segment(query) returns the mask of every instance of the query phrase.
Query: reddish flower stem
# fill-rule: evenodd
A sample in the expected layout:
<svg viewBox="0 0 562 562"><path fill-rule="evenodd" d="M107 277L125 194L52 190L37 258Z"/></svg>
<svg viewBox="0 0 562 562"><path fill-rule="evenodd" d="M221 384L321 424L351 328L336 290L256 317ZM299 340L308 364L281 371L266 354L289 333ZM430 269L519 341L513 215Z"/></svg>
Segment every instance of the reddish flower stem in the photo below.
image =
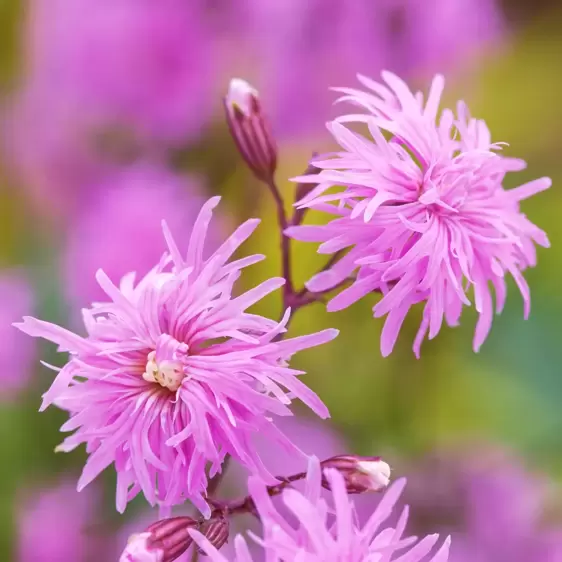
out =
<svg viewBox="0 0 562 562"><path fill-rule="evenodd" d="M304 287L296 292L292 276L291 249L291 240L286 236L285 231L289 226L300 224L303 220L306 209L299 209L295 210L290 220L288 219L283 198L273 176L270 179L264 182L272 195L276 206L277 218L280 230L280 248L281 256L282 274L286 281L283 290L283 312L290 307L292 312L289 322L296 311L305 306L322 300L322 295L330 291L325 291L314 293L309 291ZM341 256L343 252L336 252L320 271L324 271L332 266ZM309 165L305 173L309 174L319 170ZM346 279L342 284L348 283Z"/></svg>
<svg viewBox="0 0 562 562"><path fill-rule="evenodd" d="M292 277L291 248L291 240L286 236L285 231L289 226L299 224L303 220L306 209L295 210L290 221L285 210L285 203L273 176L265 182L274 200L277 213L277 219L280 229L280 237L282 274L286 281L283 291L283 312L290 306L293 313L287 322L287 327L296 311L307 305L321 300L323 294L329 291L314 293L308 291L305 286L300 291L295 291ZM211 517L225 517L240 513L255 513L255 507L250 496L230 502L223 502L213 499L228 468L231 456L227 455L223 464L222 470L211 479L207 492L208 500L213 509ZM300 473L287 477L278 477L281 483L267 488L270 496L278 495L289 484L305 477L307 473ZM328 269L341 257L342 252L335 253L320 271ZM191 560L197 562L199 558L199 551L194 549ZM313 173L316 169L309 166L305 173ZM282 333L278 339L283 338Z"/></svg>
<svg viewBox="0 0 562 562"><path fill-rule="evenodd" d="M280 236L282 267L282 274L286 281L283 290L283 296L284 308L286 308L287 304L294 292L292 278L292 269L290 253L290 239L285 235L285 231L289 226L287 215L284 206L284 202L279 189L273 177L272 177L265 183L273 197L276 206L278 223L281 231Z"/></svg>
<svg viewBox="0 0 562 562"><path fill-rule="evenodd" d="M354 281L353 277L345 279L333 287L323 291L311 292L305 287L299 290L295 290L292 275L291 250L291 241L285 234L285 230L290 226L296 226L302 223L307 209L295 209L290 220L289 220L285 211L284 201L273 175L268 179L264 181L272 195L276 206L278 222L280 229L280 238L282 269L282 274L286 281L283 291L283 298L282 315L289 306L292 313L286 325L288 327L296 311L315 302L322 302L325 295ZM334 253L318 273L328 270L346 253L343 249ZM300 200L315 187L315 184L298 184L296 192L296 199ZM318 174L321 170L310 164L305 171L304 175ZM281 339L284 334L280 334L276 339ZM380 293L380 290L374 290L375 293ZM317 153L312 153L314 158Z"/></svg>
<svg viewBox="0 0 562 562"><path fill-rule="evenodd" d="M250 513L257 516L253 499L249 495L240 499L229 501L208 500L213 508L211 518L218 517L228 518L230 516L245 513ZM279 495L284 489L293 483L306 478L306 472L302 472L286 477L276 477L280 482L279 484L268 486L267 491L269 496L272 497Z"/></svg>
<svg viewBox="0 0 562 562"><path fill-rule="evenodd" d="M208 503L213 507L210 520L216 518L228 518L235 515L248 513L258 517L253 499L249 495L239 499L227 501L208 499ZM287 477L276 477L280 482L277 484L267 487L267 491L270 497L274 497L278 495L287 487L293 483L306 478L306 472L301 472ZM199 551L194 547L191 558L191 562L197 562L199 559ZM201 518L198 521L199 528L206 520Z"/></svg>

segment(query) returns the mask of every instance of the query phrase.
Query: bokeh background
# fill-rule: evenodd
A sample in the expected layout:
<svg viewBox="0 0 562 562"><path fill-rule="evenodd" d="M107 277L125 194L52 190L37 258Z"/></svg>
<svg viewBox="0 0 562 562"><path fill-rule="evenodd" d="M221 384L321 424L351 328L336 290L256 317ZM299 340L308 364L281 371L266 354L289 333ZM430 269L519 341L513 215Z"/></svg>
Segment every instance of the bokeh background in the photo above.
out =
<svg viewBox="0 0 562 562"><path fill-rule="evenodd" d="M562 415L561 274L562 90L562 7L557 0L104 0L2 0L0 12L0 560L19 562L87 562L116 560L127 536L156 517L139 499L121 516L115 514L111 471L79 495L74 488L85 453L54 454L65 415L55 409L39 414L40 397L53 377L38 361L62 365L53 347L20 336L9 324L28 313L80 329L80 308L99 296L92 274L102 266L114 280L132 269L145 273L164 249L159 220L166 217L179 240L186 239L201 203L210 193L224 195L213 237L217 240L250 215L265 219L245 251L267 253L267 261L248 270L242 284L251 285L279 272L278 233L271 199L243 165L227 132L220 102L231 76L245 77L258 88L278 139L280 154L278 179L290 205L294 188L286 178L302 173L312 152L331 149L324 123L334 114L332 86L353 85L356 71L375 77L384 67L398 72L414 85L425 87L434 71L444 72L448 82L447 100L466 99L474 114L487 119L495 140L509 142L507 153L528 159L529 169L511 180L512 185L547 174L553 178L555 187L526 203L524 211L549 234L553 248L539 251L539 267L527 273L533 300L531 317L525 323L518 291L510 291L507 307L478 356L470 350L475 315L466 311L460 328L443 330L436 340L424 344L421 361L413 358L411 343L419 318L410 318L391 357L382 359L378 350L381 322L373 320L366 301L333 315L317 304L299 312L293 326L294 333L334 326L342 333L331 345L302 354L295 363L309 372L305 380L321 395L333 413L331 423L320 423L302 416L283 425L309 452L324 456L348 451L383 455L410 483L405 500L412 504L411 532L453 532L453 562L562 562ZM311 247L299 246L294 251L298 279L301 283L323 263ZM235 467L225 483L225 493L244 493L244 477ZM296 469L264 444L264 455L279 471ZM260 312L277 317L281 299L275 297L259 305Z"/></svg>

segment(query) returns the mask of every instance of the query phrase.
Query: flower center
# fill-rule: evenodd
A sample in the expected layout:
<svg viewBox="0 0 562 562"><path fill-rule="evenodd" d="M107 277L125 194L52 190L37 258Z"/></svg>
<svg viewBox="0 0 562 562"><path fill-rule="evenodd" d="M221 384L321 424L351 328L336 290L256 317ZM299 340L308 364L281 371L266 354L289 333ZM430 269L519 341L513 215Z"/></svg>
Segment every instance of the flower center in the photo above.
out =
<svg viewBox="0 0 562 562"><path fill-rule="evenodd" d="M153 351L149 353L145 371L143 374L143 379L149 382L156 382L172 391L176 391L180 386L184 376L182 365L177 361L164 360L159 363L156 360L156 352Z"/></svg>
<svg viewBox="0 0 562 562"><path fill-rule="evenodd" d="M188 347L185 343L180 343L167 335L161 335L158 341L156 349L148 354L145 370L142 376L145 381L157 383L173 392L177 391L180 387L185 376L184 367L182 359L187 353Z"/></svg>

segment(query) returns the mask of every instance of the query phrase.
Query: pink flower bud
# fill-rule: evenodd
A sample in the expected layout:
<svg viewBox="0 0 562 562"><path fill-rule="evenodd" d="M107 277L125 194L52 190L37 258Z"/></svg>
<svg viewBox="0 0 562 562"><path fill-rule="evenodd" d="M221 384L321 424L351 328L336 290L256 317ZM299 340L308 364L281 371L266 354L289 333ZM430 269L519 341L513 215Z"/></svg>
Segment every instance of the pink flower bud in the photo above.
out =
<svg viewBox="0 0 562 562"><path fill-rule="evenodd" d="M177 517L161 520L149 526L145 532L131 536L125 549L120 558L119 562L172 562L187 550L192 543L192 539L189 533L189 529L197 527L197 522L188 517Z"/></svg>
<svg viewBox="0 0 562 562"><path fill-rule="evenodd" d="M200 529L201 532L216 549L220 549L228 540L229 534L229 524L227 520L221 517L222 518L212 519L203 523Z"/></svg>
<svg viewBox="0 0 562 562"><path fill-rule="evenodd" d="M348 493L361 493L371 491L379 492L385 489L389 484L391 471L390 466L379 457L362 457L350 455L341 455L322 461L321 465L323 469L328 468L332 468L337 470L344 476ZM324 487L329 488L328 482L323 478L323 483Z"/></svg>
<svg viewBox="0 0 562 562"><path fill-rule="evenodd" d="M258 179L266 182L272 180L276 168L277 158L277 147L270 130L269 124L261 109L258 92L244 80L235 78L231 80L228 92L224 100L227 120L231 133L243 158Z"/></svg>

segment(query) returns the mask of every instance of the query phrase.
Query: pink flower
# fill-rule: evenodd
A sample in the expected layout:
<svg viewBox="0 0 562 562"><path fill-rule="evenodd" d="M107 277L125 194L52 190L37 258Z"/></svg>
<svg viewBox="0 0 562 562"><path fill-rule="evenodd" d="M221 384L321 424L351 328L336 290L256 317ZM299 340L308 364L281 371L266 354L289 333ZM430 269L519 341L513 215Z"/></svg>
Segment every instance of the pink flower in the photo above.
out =
<svg viewBox="0 0 562 562"><path fill-rule="evenodd" d="M59 447L68 452L85 442L89 457L77 487L81 489L113 463L117 472L117 509L123 512L129 500L142 490L149 503L167 507L191 500L205 515L210 512L205 500L207 481L206 465L210 464L210 477L219 471L227 453L263 479L274 479L262 464L251 442L256 432L294 451L293 445L274 425L274 416L292 415L289 407L294 397L301 400L322 418L329 415L322 401L297 378L302 372L289 368L287 361L297 351L327 342L338 334L334 329L292 339L279 340L290 315L288 310L279 323L244 310L283 284L285 279L273 278L234 298L234 285L243 268L260 261L264 256L254 255L227 262L257 226L258 220L244 222L208 259L203 258L205 237L219 198L215 196L204 205L193 228L186 256L182 256L166 225L163 230L169 249L158 265L135 285L133 273L125 276L117 288L101 269L96 276L111 302L97 303L83 312L87 335L83 338L60 327L27 316L18 327L27 334L51 340L72 356L43 397L42 409L53 403L70 412L70 420L62 426L62 431L74 431Z"/></svg>
<svg viewBox="0 0 562 562"><path fill-rule="evenodd" d="M559 497L559 486L543 475L529 471L519 459L511 453L495 446L472 443L471 447L438 451L426 458L417 459L407 490L408 501L412 507L414 529L423 528L432 520L438 529L446 529L454 535L449 559L453 562L504 562L556 562L562 559L562 527L559 517L551 517L552 500Z"/></svg>
<svg viewBox="0 0 562 562"><path fill-rule="evenodd" d="M527 472L518 460L507 455L499 455L496 459L482 459L480 467L477 461L464 463L459 469L464 496L462 504L465 508L465 526L464 533L459 533L451 558L456 562L467 562L474 559L474 553L478 552L478 558L484 562L492 562L498 560L508 560L516 562L532 561L543 562L560 560L556 553L562 553L562 528L558 525L550 523L544 524L547 500L556 490L554 485ZM489 524L494 521L493 529Z"/></svg>
<svg viewBox="0 0 562 562"><path fill-rule="evenodd" d="M456 116L449 108L439 112L439 104L445 81L439 76L435 77L426 103L421 93L413 94L397 76L384 72L384 85L360 76L369 92L343 88L344 99L367 110L367 114L345 115L327 126L343 151L314 162L320 173L295 179L317 185L298 204L328 212L339 217L326 225L292 227L286 232L298 240L323 242L318 252L330 254L349 249L330 269L312 278L307 285L311 291L328 291L352 279L352 284L329 302L328 311L346 308L370 292L381 292L383 297L373 308L375 318L387 315L381 339L381 353L386 356L392 351L404 320L412 305L425 302L423 317L414 345L416 356L428 331L430 340L437 335L444 320L452 327L458 324L463 306L469 306L468 289L473 288L475 308L480 315L472 345L477 352L490 330L494 311L489 283L495 288L497 314L503 309L506 296L505 274L513 277L523 297L526 318L530 309L530 291L521 272L537 263L535 244L548 247L546 234L526 218L520 210L519 202L551 186L550 178L537 179L512 190L503 189L503 179L508 172L522 170L526 163L499 155L500 146L493 143L485 122L470 117L464 102L459 102ZM352 132L341 123L359 122L367 125L371 138ZM325 196L326 190L338 184L345 190Z"/></svg>
<svg viewBox="0 0 562 562"><path fill-rule="evenodd" d="M488 50L503 39L507 27L500 4L495 0L403 0L390 0L387 4L393 5L396 12L396 20L401 28L399 35L402 39L402 45L394 56L394 61L402 63L391 67L395 71L408 71L414 75L422 72L431 74L443 70L458 72L459 67L463 68L470 59L480 51Z"/></svg>
<svg viewBox="0 0 562 562"><path fill-rule="evenodd" d="M271 114L275 131L284 139L299 140L304 135L316 134L318 127L330 117L332 102L324 84L347 83L357 71L371 75L385 68L411 76L428 75L444 68L458 71L476 51L502 36L502 15L497 0L311 0L304 2L297 0L250 0L240 4L238 12L246 16L234 18L234 28L239 31L238 49L243 51L245 42L249 51L246 57L253 63L250 68L236 69L253 79L263 96L264 106ZM225 49L227 56L233 51L231 40Z"/></svg>
<svg viewBox="0 0 562 562"><path fill-rule="evenodd" d="M131 270L144 277L158 260L165 248L160 223L165 220L173 232L181 239L188 239L200 207L204 201L202 186L197 178L177 176L160 166L147 163L138 163L132 166L115 171L90 190L90 196L76 215L69 229L64 257L65 290L73 306L80 308L90 302L104 298L104 294L95 280L96 269L102 268L111 279L119 279ZM216 228L210 232L210 244L216 246Z"/></svg>
<svg viewBox="0 0 562 562"><path fill-rule="evenodd" d="M263 528L262 538L257 539L266 552L266 560L274 562L286 561L329 562L333 561L360 562L373 562L377 560L419 562L444 562L448 560L449 542L448 538L432 557L428 558L438 540L438 535L428 535L418 542L415 537L403 538L408 516L408 508L404 509L395 528L384 527L405 485L405 480L399 480L391 486L366 523L359 527L351 497L347 493L343 476L336 469L326 469L324 474L331 487L331 501L324 500L322 494L322 474L318 460L312 457L304 492L289 488L282 493L283 502L291 513L289 518L283 517L262 484L254 479L249 485ZM226 558L217 550L197 531L191 530L192 536L213 562L229 562ZM236 557L230 559L240 562L251 562L252 558L243 539L239 535L235 540Z"/></svg>
<svg viewBox="0 0 562 562"><path fill-rule="evenodd" d="M180 0L163 0L156 2L145 0L34 0L31 4L26 30L26 78L28 86L50 96L56 93L74 110L75 118L84 119L85 112L90 122L101 122L107 125L131 127L135 132L166 140L182 139L199 134L210 112L210 39L202 21L203 13L196 3L187 3Z"/></svg>
<svg viewBox="0 0 562 562"><path fill-rule="evenodd" d="M34 358L34 346L32 342L13 329L11 324L23 315L32 311L35 300L32 289L26 277L21 271L13 270L6 270L0 273L0 342L0 362L4 367L0 373L1 386L0 393L0 400L11 399L16 392L26 387L32 377Z"/></svg>
<svg viewBox="0 0 562 562"><path fill-rule="evenodd" d="M69 217L78 206L84 195L85 187L102 175L109 163L101 161L99 150L92 150L92 133L87 131L94 126L87 111L83 112L79 124L75 110L54 92L45 92L38 88L27 88L10 102L3 124L2 147L7 156L8 164L17 184L22 186L38 214L57 220L56 225L60 225L60 220ZM82 119L89 121L84 125Z"/></svg>
<svg viewBox="0 0 562 562"><path fill-rule="evenodd" d="M24 501L19 519L18 532L17 561L25 562L82 561L88 559L103 559L102 544L92 528L99 523L96 520L97 497L92 489L83 494L77 494L73 484L67 481L55 487L35 491L31 497Z"/></svg>
<svg viewBox="0 0 562 562"><path fill-rule="evenodd" d="M12 170L41 214L57 219L69 217L81 202L86 188L95 185L116 160L123 161L123 154L160 153L169 145L183 145L199 137L209 122L212 111L212 89L211 38L203 20L203 8L198 3L174 0L30 0L27 5L23 34L23 74L21 83L3 113L3 144Z"/></svg>

